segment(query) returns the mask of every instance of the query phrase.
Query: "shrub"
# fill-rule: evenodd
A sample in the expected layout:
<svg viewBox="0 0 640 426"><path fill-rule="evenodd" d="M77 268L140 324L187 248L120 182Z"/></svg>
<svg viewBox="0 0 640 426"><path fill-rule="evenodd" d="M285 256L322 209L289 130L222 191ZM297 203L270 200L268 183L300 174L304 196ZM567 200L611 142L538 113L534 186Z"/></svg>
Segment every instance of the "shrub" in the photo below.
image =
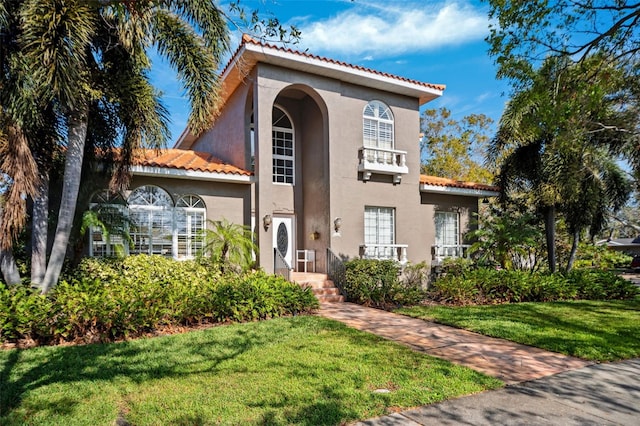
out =
<svg viewBox="0 0 640 426"><path fill-rule="evenodd" d="M355 259L345 263L345 284L344 289L347 300L353 302L370 306L382 306L393 303L394 299L393 294L398 282L398 276L400 269L398 263L392 260Z"/></svg>
<svg viewBox="0 0 640 426"><path fill-rule="evenodd" d="M482 268L475 270L469 270L457 275L449 273L436 280L431 286L429 295L435 300L447 303L464 305L469 304L487 304L534 301L538 302L579 299L596 300L625 299L633 298L640 293L640 289L631 283L611 272L595 270L575 270L568 274L533 273L522 271L512 271Z"/></svg>
<svg viewBox="0 0 640 426"><path fill-rule="evenodd" d="M400 280L400 265L392 260L355 259L345 263L345 281L344 290L347 300L352 302L370 306L383 307L416 304L424 299L426 283L428 282L427 265L423 263L407 267L407 273Z"/></svg>
<svg viewBox="0 0 640 426"><path fill-rule="evenodd" d="M319 306L310 289L304 289L279 277L272 276L260 271L240 274L220 274L219 268L197 261L180 262L158 256L139 255L117 260L84 259L72 275L67 275L49 295L43 296L24 286L7 287L0 284L0 341L13 341L30 338L39 343L80 340L85 342L106 341L138 335L166 326L184 325L220 321L248 321L307 312Z"/></svg>
<svg viewBox="0 0 640 426"><path fill-rule="evenodd" d="M592 244L582 243L578 247L577 258L574 267L579 268L613 269L616 268L627 267L631 264L632 257L624 253L610 249L605 245L596 246Z"/></svg>

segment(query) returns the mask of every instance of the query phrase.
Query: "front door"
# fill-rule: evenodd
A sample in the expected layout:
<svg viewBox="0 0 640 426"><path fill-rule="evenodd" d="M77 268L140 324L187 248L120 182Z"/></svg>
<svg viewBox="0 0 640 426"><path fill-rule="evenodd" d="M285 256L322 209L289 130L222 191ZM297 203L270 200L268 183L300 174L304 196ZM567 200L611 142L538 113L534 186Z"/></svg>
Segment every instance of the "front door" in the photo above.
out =
<svg viewBox="0 0 640 426"><path fill-rule="evenodd" d="M293 231L293 217L273 217L273 247L278 249L290 267L293 267L293 257L295 252L295 248L293 245L294 238Z"/></svg>

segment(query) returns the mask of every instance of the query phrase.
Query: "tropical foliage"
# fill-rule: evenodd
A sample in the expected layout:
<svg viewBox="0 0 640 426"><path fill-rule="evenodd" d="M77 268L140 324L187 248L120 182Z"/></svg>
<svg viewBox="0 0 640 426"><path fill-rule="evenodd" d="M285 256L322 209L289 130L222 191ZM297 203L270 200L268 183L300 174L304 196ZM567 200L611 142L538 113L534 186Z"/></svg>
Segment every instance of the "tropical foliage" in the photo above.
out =
<svg viewBox="0 0 640 426"><path fill-rule="evenodd" d="M238 271L245 271L251 268L255 264L254 257L258 253L258 248L254 241L254 236L249 227L231 223L226 218L218 221L208 221L209 226L203 234L204 244L201 256L208 257L215 263L220 265L220 271L224 272L228 270Z"/></svg>
<svg viewBox="0 0 640 426"><path fill-rule="evenodd" d="M310 290L276 276L257 271L240 274L221 274L217 265L195 261L177 261L158 256L137 255L118 260L84 259L70 276L66 276L54 290L44 296L24 285L6 286L0 283L0 342L32 341L37 344L53 344L66 341L90 342L105 341L137 336L169 327L233 321L249 321L307 312L319 306L317 300Z"/></svg>
<svg viewBox="0 0 640 426"><path fill-rule="evenodd" d="M551 271L556 271L556 255L555 226L557 213L562 213L573 241L565 269L571 270L581 233L587 229L593 236L605 226L607 213L621 208L628 198L631 190L630 182L617 162L616 147L626 144L631 134L621 131L622 123L629 124L630 116L621 105L624 88L624 76L614 64L606 63L600 55L588 58L580 66L571 63L570 59L549 58L522 88L510 100L500 121L498 131L490 146L489 161L500 166L497 181L502 191L501 200L503 204L512 199L515 193L529 194L531 203L544 218L548 263ZM582 80L583 67L608 69L607 73L600 72L587 82Z"/></svg>

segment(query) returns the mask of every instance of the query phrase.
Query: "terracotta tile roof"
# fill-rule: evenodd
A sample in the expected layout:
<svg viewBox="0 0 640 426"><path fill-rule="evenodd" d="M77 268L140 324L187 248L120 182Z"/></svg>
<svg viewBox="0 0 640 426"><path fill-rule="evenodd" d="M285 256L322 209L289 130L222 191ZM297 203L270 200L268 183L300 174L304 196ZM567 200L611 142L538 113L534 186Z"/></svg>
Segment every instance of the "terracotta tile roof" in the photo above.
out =
<svg viewBox="0 0 640 426"><path fill-rule="evenodd" d="M140 166L166 168L194 171L217 173L251 176L251 172L241 169L237 167L223 162L211 154L207 153L188 150L174 149L165 149L159 150L148 149L138 151L133 162L133 166Z"/></svg>
<svg viewBox="0 0 640 426"><path fill-rule="evenodd" d="M452 187L476 190L480 190L491 191L499 192L499 187L485 184L482 184L474 182L460 181L448 178L434 176L424 175L420 175L420 184L448 187Z"/></svg>
<svg viewBox="0 0 640 426"><path fill-rule="evenodd" d="M307 52L302 52L289 48L285 48L280 46L259 41L246 34L244 34L240 45L232 57L232 58L236 56L244 44L252 44L258 46L292 54L311 59L318 60L328 63L338 65L365 72L393 79L433 89L437 90L444 91L446 87L445 85L427 83L402 77L392 74L378 71L368 68L321 56L311 54ZM221 75L223 74L233 61L230 61Z"/></svg>

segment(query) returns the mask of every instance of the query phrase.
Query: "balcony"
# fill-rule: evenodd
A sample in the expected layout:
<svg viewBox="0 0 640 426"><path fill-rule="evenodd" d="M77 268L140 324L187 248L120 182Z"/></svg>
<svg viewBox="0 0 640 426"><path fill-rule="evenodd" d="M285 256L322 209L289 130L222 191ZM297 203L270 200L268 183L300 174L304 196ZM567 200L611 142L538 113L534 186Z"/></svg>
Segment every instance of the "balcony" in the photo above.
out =
<svg viewBox="0 0 640 426"><path fill-rule="evenodd" d="M441 264L444 259L449 258L468 258L470 245L461 244L463 245L432 245L432 265L435 266Z"/></svg>
<svg viewBox="0 0 640 426"><path fill-rule="evenodd" d="M407 253L408 245L404 244L366 244L360 246L360 256L365 259L388 260L393 260L397 261L401 264L406 264L408 260L407 257Z"/></svg>
<svg viewBox="0 0 640 426"><path fill-rule="evenodd" d="M370 180L372 173L384 174L393 176L394 183L400 183L403 174L408 174L408 169L406 162L407 152L393 149L363 147L359 149L359 164L358 171L363 173L363 180Z"/></svg>

